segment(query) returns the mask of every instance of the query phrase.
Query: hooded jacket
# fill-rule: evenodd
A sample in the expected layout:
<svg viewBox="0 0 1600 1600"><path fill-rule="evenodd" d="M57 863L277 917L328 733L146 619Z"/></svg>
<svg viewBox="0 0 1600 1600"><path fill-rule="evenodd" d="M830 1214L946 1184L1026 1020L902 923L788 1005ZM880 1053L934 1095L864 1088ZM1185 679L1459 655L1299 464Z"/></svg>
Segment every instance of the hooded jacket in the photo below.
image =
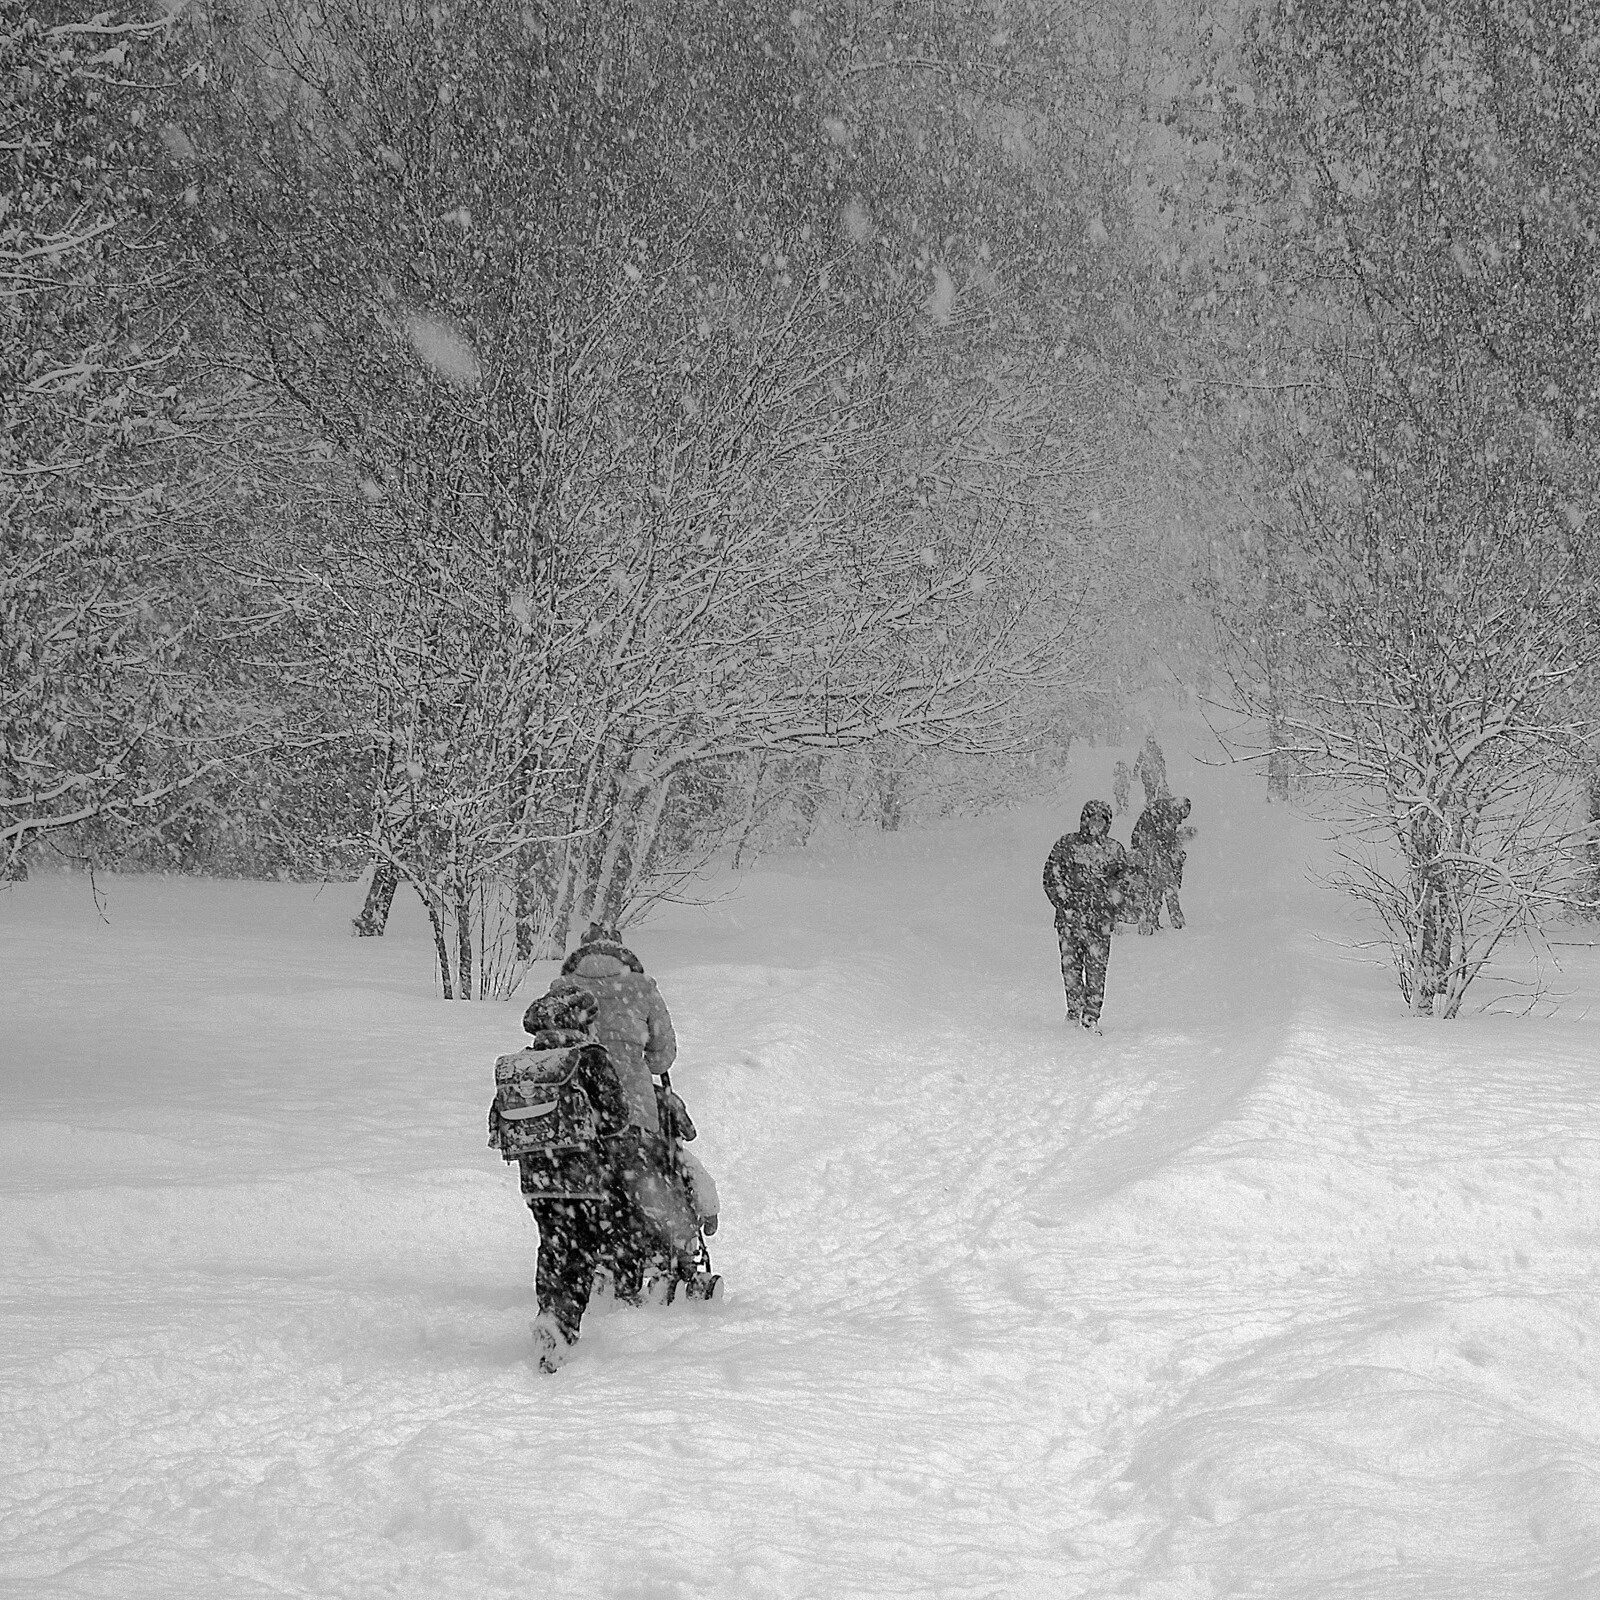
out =
<svg viewBox="0 0 1600 1600"><path fill-rule="evenodd" d="M551 983L551 994L572 988L591 991L601 1004L593 1029L611 1060L622 1086L630 1124L654 1136L661 1131L652 1076L667 1072L677 1055L675 1035L668 1008L653 979L646 975L637 956L619 942L599 938L579 946L566 958L561 975Z"/></svg>
<svg viewBox="0 0 1600 1600"><path fill-rule="evenodd" d="M1045 892L1056 910L1058 924L1111 932L1132 866L1126 851L1108 832L1096 839L1091 832L1091 824L1098 816L1109 829L1112 810L1104 801L1090 800L1082 809L1079 831L1059 838L1046 859L1043 878Z"/></svg>
<svg viewBox="0 0 1600 1600"><path fill-rule="evenodd" d="M1156 799L1141 814L1132 831L1132 846L1134 854L1149 868L1156 866L1174 870L1182 858L1182 845L1193 836L1193 829L1183 826L1192 808L1189 800L1164 796Z"/></svg>

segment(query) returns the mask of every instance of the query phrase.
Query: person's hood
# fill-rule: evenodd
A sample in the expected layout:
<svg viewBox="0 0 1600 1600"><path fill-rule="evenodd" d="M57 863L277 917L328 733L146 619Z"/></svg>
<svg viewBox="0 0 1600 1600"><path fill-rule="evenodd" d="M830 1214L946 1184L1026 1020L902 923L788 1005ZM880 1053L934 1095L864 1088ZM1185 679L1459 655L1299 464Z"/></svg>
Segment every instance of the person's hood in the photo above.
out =
<svg viewBox="0 0 1600 1600"><path fill-rule="evenodd" d="M639 969L630 966L618 956L605 952L592 951L582 956L569 975L585 978L602 978L619 976Z"/></svg>
<svg viewBox="0 0 1600 1600"><path fill-rule="evenodd" d="M524 1013L523 1028L531 1034L571 1032L584 1036L598 1014L600 1007L598 999L587 989L573 988L547 994L533 1001Z"/></svg>
<svg viewBox="0 0 1600 1600"><path fill-rule="evenodd" d="M615 976L626 970L643 975L644 969L638 957L630 950L619 942L607 939L598 939L578 945L564 961L561 971L563 976Z"/></svg>
<svg viewBox="0 0 1600 1600"><path fill-rule="evenodd" d="M1092 799L1085 804L1081 812L1079 832L1081 837L1088 838L1091 833L1090 823L1096 817L1103 819L1106 830L1109 830L1113 819L1112 807L1102 800Z"/></svg>

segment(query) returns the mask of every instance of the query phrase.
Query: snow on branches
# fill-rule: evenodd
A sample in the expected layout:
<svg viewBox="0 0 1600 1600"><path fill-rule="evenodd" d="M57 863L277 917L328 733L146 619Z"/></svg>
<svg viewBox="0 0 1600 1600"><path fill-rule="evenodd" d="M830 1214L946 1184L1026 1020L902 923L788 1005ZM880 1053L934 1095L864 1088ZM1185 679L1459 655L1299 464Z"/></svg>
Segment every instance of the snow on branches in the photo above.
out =
<svg viewBox="0 0 1600 1600"><path fill-rule="evenodd" d="M704 72L687 17L669 59L606 55L629 31L551 23L530 40L522 8L497 4L461 18L341 0L308 36L275 6L250 25L272 42L219 35L210 87L195 98L198 147L235 153L200 166L195 242L237 312L234 328L251 367L294 404L345 491L334 540L316 547L287 540L276 582L301 596L328 677L359 706L380 772L371 836L379 887L409 880L429 909L446 993L496 993L534 955L584 921L620 922L670 885L747 811L734 779L761 756L803 757L881 738L986 749L1018 688L1050 674L1061 625L1033 627L1014 575L1037 571L1038 514L995 407L974 406L936 441L911 426L896 375L915 319L842 294L825 242L805 222L784 146L728 126L718 135L752 167L733 174L665 137L681 114L661 75ZM774 70L755 47L727 69L751 116L785 118L791 102L756 80Z"/></svg>
<svg viewBox="0 0 1600 1600"><path fill-rule="evenodd" d="M160 817L205 766L205 758L178 746L189 730L175 671L186 633L156 530L168 513L169 489L151 447L168 425L174 395L164 375L170 333L154 324L151 268L136 249L141 197L136 149L146 98L134 74L159 60L166 24L105 15L92 21L53 20L57 7L0 0L0 107L9 172L0 213L0 798L0 876L19 869L28 842L97 820L142 826Z"/></svg>

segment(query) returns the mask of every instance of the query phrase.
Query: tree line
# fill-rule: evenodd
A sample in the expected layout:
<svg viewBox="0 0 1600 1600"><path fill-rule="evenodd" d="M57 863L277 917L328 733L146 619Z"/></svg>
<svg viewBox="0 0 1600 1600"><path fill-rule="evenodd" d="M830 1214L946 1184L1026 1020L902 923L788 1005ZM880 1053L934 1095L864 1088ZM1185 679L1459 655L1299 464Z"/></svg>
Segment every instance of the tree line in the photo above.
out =
<svg viewBox="0 0 1600 1600"><path fill-rule="evenodd" d="M376 932L402 883L427 906L447 994L494 994L586 920L627 921L725 848L739 861L845 803L887 825L960 789L959 756L992 787L1173 677L1224 707L1272 793L1333 797L1351 888L1377 911L1409 1004L1450 1014L1503 941L1594 902L1600 882L1596 761L1597 51L1578 0L1440 5L1430 0L1266 0L1180 16L1136 0L984 9L829 0L780 14L746 0L454 5L343 0L88 9L0 0L0 111L8 176L0 225L0 852L13 875L43 854L248 873L370 875L360 927Z"/></svg>
<svg viewBox="0 0 1600 1600"><path fill-rule="evenodd" d="M930 11L912 40L890 10L820 7L784 20L750 3L414 4L357 0L80 13L7 1L1 11L13 201L4 220L7 339L0 842L13 873L43 848L126 862L296 874L372 867L360 931L380 932L397 885L412 885L428 910L447 995L495 994L586 921L625 922L731 839L745 852L776 810L806 811L864 749L889 820L928 754L1001 755L1055 736L1126 667L1117 614L1148 540L1093 405L1106 368L1066 354L1051 331L1048 215L1078 196L1043 188L1014 148L1020 119L1053 138L1038 86L1010 82L1017 49L957 7Z"/></svg>

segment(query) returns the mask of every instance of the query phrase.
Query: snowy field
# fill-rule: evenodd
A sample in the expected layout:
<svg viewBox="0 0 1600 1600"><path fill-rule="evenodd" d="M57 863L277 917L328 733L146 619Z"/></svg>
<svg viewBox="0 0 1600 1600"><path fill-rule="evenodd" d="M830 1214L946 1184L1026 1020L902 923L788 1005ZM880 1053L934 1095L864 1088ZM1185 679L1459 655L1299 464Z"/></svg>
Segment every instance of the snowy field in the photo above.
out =
<svg viewBox="0 0 1600 1600"><path fill-rule="evenodd" d="M1543 1597L1600 1595L1600 963L1572 949L1553 1016L1408 1020L1387 974L1353 952L1351 912L1303 871L1322 848L1306 820L1261 804L1259 783L1174 763L1178 787L1197 796L1185 933L1116 941L1102 1039L1065 1033L1041 859L1090 792L1106 792L1112 752L1092 752L1062 806L768 860L712 906L666 911L632 938L676 1014L682 1088L723 1193L725 1304L593 1313L571 1366L542 1379L528 1361L536 1232L483 1132L494 1055L519 1043L518 1005L449 1006L433 998L425 929L410 907L389 939L352 940L353 888L103 879L104 921L82 876L38 880L0 894L0 1592L32 1597L1007 1597Z"/></svg>

